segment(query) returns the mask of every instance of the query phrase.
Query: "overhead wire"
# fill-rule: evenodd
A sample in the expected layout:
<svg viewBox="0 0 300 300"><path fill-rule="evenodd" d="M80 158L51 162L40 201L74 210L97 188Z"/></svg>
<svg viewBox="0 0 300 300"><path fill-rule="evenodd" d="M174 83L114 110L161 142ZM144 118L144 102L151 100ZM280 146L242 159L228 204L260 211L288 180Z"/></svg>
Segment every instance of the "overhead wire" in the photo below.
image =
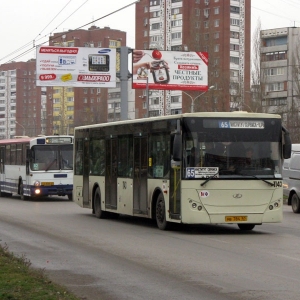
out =
<svg viewBox="0 0 300 300"><path fill-rule="evenodd" d="M14 54L19 52L30 45L31 43L33 46L33 47L21 53L15 57L4 63L8 63L17 59L27 54L34 49L36 45L35 45L39 40L44 38L49 35L62 24L67 20L77 11L85 4L89 1L87 0L81 5L61 23L54 29L50 33L46 34L38 39L37 39L42 33L57 17L72 1L73 0L70 0L48 24L36 37L34 40L32 40L14 51L4 57L0 59L0 61L4 59L13 55Z"/></svg>
<svg viewBox="0 0 300 300"><path fill-rule="evenodd" d="M77 28L72 30L68 30L68 32L73 32L77 30L81 29L95 22L103 19L122 10L127 8L140 1L138 0L135 1L116 10L101 17L97 19L87 23ZM13 58L6 62L4 63L8 63L17 59L27 54L35 48L37 47L35 43L33 43L33 47L29 49L28 49L17 56ZM50 36L47 40L43 42L38 44L38 45L42 45L54 39ZM63 36L65 34L63 33L60 35L58 35L54 38L56 39ZM77 10L72 13L73 14L79 9L83 6L81 5ZM67 20L71 15L66 19L64 20ZM40 39L44 38L45 37L41 37ZM88 0L83 4L84 5ZM48 34L50 35L52 32ZM9 56L11 55L8 55L5 57ZM35 41L36 42L40 40ZM60 26L62 23L59 25ZM1 58L0 61L2 60Z"/></svg>

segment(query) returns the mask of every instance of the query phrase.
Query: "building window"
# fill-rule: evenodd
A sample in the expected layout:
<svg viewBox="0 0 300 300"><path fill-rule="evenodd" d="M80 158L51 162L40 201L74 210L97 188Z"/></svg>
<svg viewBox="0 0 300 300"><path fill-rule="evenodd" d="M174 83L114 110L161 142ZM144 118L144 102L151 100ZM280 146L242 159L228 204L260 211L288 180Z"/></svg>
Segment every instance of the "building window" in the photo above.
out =
<svg viewBox="0 0 300 300"><path fill-rule="evenodd" d="M231 55L230 59L230 63L234 63L233 64L239 65L239 58L237 57L232 57Z"/></svg>
<svg viewBox="0 0 300 300"><path fill-rule="evenodd" d="M285 37L269 38L263 40L263 45L266 47L276 46L283 45L287 45L287 36L283 36Z"/></svg>
<svg viewBox="0 0 300 300"><path fill-rule="evenodd" d="M152 24L151 25L151 30L156 30L160 29L160 24L158 23L154 23Z"/></svg>
<svg viewBox="0 0 300 300"><path fill-rule="evenodd" d="M180 32L174 32L176 33L172 33L171 37L172 35L172 40L175 39L181 39L182 35L182 33Z"/></svg>
<svg viewBox="0 0 300 300"><path fill-rule="evenodd" d="M171 115L181 114L182 112L182 110L180 109L171 109Z"/></svg>
<svg viewBox="0 0 300 300"><path fill-rule="evenodd" d="M275 83L270 83L266 85L266 92L281 91L285 90L284 89L284 83L282 82L277 82Z"/></svg>
<svg viewBox="0 0 300 300"><path fill-rule="evenodd" d="M155 11L152 13L152 17L155 18L160 16L160 11Z"/></svg>
<svg viewBox="0 0 300 300"><path fill-rule="evenodd" d="M148 6L144 6L144 13L147 13L148 11Z"/></svg>
<svg viewBox="0 0 300 300"><path fill-rule="evenodd" d="M218 19L216 20L214 20L214 27L219 27L220 20Z"/></svg>
<svg viewBox="0 0 300 300"><path fill-rule="evenodd" d="M171 96L171 103L180 103L181 97L182 96Z"/></svg>
<svg viewBox="0 0 300 300"><path fill-rule="evenodd" d="M179 14L180 13L180 9L178 8L175 8L171 9L171 14L174 15Z"/></svg>
<svg viewBox="0 0 300 300"><path fill-rule="evenodd" d="M217 44L214 46L214 52L219 52L219 46L221 45Z"/></svg>
<svg viewBox="0 0 300 300"><path fill-rule="evenodd" d="M239 76L239 72L236 70L230 70L230 77L238 77Z"/></svg>
<svg viewBox="0 0 300 300"><path fill-rule="evenodd" d="M280 51L278 52L271 52L263 54L262 59L264 61L270 61L283 60L287 59L286 51Z"/></svg>
<svg viewBox="0 0 300 300"><path fill-rule="evenodd" d="M153 0L151 1L150 2L150 6L160 5L160 0Z"/></svg>
<svg viewBox="0 0 300 300"><path fill-rule="evenodd" d="M199 21L195 21L195 28L200 28L200 22Z"/></svg>
<svg viewBox="0 0 300 300"><path fill-rule="evenodd" d="M159 97L153 97L155 98L151 98L151 104L154 105L158 105L159 103Z"/></svg>
<svg viewBox="0 0 300 300"><path fill-rule="evenodd" d="M118 41L114 40L110 40L109 42L109 46L112 47L118 47Z"/></svg>
<svg viewBox="0 0 300 300"><path fill-rule="evenodd" d="M214 35L214 39L219 39L220 33L219 32L215 32Z"/></svg>
<svg viewBox="0 0 300 300"><path fill-rule="evenodd" d="M143 48L146 49L148 49L148 43L146 42L143 43Z"/></svg>
<svg viewBox="0 0 300 300"><path fill-rule="evenodd" d="M240 39L239 38L239 32L237 32L231 31L230 34L230 38Z"/></svg>
<svg viewBox="0 0 300 300"><path fill-rule="evenodd" d="M284 75L284 69L283 67L280 67L276 68L269 68L265 70L264 74L267 76L273 76L280 75Z"/></svg>
<svg viewBox="0 0 300 300"><path fill-rule="evenodd" d="M208 8L204 9L204 15L205 17L209 17L209 14L210 10L211 9Z"/></svg>
<svg viewBox="0 0 300 300"><path fill-rule="evenodd" d="M230 50L233 51L239 51L239 45L235 44L230 44Z"/></svg>
<svg viewBox="0 0 300 300"><path fill-rule="evenodd" d="M87 94L88 93L88 89L86 88L83 89L84 94Z"/></svg>
<svg viewBox="0 0 300 300"><path fill-rule="evenodd" d="M183 26L182 25L182 19L178 20L171 21L171 27Z"/></svg>
<svg viewBox="0 0 300 300"><path fill-rule="evenodd" d="M87 98L84 98L83 101L85 103L87 103Z"/></svg>
<svg viewBox="0 0 300 300"><path fill-rule="evenodd" d="M208 28L209 24L209 22L208 21L204 21L204 28Z"/></svg>
<svg viewBox="0 0 300 300"><path fill-rule="evenodd" d="M74 102L74 97L67 97L67 101L70 102Z"/></svg>
<svg viewBox="0 0 300 300"><path fill-rule="evenodd" d="M240 8L236 6L230 6L230 12L235 14L239 14L240 12Z"/></svg>
<svg viewBox="0 0 300 300"><path fill-rule="evenodd" d="M199 8L195 8L195 14L196 16L200 16L200 9Z"/></svg>
<svg viewBox="0 0 300 300"><path fill-rule="evenodd" d="M148 36L148 31L146 30L144 30L144 37Z"/></svg>
<svg viewBox="0 0 300 300"><path fill-rule="evenodd" d="M219 7L215 7L214 9L214 13L215 15L219 14Z"/></svg>
<svg viewBox="0 0 300 300"><path fill-rule="evenodd" d="M241 25L240 24L240 20L238 19L236 19L230 18L230 25L237 26Z"/></svg>

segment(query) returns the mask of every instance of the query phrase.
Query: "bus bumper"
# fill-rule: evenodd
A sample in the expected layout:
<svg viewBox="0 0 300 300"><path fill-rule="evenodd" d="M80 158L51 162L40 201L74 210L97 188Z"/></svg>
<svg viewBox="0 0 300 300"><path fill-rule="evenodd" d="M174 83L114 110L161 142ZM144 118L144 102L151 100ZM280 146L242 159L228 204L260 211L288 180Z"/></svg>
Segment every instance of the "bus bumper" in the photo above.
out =
<svg viewBox="0 0 300 300"><path fill-rule="evenodd" d="M31 192L31 196L47 196L52 195L61 196L72 195L73 187L73 185L60 185L56 186L32 186L30 188Z"/></svg>

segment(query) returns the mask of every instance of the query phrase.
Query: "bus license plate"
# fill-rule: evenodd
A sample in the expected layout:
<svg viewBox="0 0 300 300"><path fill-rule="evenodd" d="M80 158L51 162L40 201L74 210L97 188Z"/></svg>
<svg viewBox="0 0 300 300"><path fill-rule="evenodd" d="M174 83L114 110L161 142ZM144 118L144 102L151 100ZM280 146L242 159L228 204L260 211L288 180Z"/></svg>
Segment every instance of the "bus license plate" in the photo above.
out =
<svg viewBox="0 0 300 300"><path fill-rule="evenodd" d="M41 185L44 186L50 186L54 185L54 182L41 182Z"/></svg>
<svg viewBox="0 0 300 300"><path fill-rule="evenodd" d="M247 221L247 216L225 216L225 222L243 222Z"/></svg>

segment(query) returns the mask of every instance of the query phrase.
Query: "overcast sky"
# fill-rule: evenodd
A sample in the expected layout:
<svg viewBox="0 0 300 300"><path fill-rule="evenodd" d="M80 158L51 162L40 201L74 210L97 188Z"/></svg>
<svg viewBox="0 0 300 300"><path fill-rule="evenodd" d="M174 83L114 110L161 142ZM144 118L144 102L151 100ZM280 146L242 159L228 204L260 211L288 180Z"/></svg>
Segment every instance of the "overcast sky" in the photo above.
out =
<svg viewBox="0 0 300 300"><path fill-rule="evenodd" d="M10 60L20 61L24 61L35 57L35 50L33 50L33 44L37 45L48 41L50 33L61 32L66 30L79 28L86 29L93 24L99 27L108 26L113 29L118 29L127 32L127 46L134 48L135 40L135 5L132 5L136 0L53 0L49 1L39 0L2 0L0 12L0 35L1 39L0 56L0 64L6 63ZM295 27L300 27L300 0L252 0L252 33L256 26L259 19L263 29L297 26Z"/></svg>

